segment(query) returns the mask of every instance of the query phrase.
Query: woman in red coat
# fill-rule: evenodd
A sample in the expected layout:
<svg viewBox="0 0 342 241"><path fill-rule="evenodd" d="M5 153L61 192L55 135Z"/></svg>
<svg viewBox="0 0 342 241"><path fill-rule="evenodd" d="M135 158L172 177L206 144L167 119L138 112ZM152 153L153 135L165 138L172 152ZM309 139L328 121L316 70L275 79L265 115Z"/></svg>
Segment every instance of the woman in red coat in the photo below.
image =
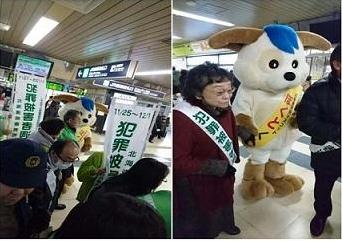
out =
<svg viewBox="0 0 342 241"><path fill-rule="evenodd" d="M231 110L229 101L232 91L231 74L214 64L207 63L193 68L188 74L183 92L184 97L186 101L182 102L175 107L173 113L174 126L173 131L173 164L174 176L173 195L174 199L173 216L174 223L173 228L173 238L214 238L222 231L232 235L240 234L240 229L235 226L233 210L234 177L236 169L231 165L235 162L239 162L239 149L234 116Z"/></svg>

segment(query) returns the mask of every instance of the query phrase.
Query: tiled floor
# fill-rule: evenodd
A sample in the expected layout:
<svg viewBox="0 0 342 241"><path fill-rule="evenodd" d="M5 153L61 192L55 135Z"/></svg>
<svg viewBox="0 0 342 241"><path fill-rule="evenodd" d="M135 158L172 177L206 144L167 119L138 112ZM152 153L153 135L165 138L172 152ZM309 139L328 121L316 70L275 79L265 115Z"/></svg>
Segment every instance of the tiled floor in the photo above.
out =
<svg viewBox="0 0 342 241"><path fill-rule="evenodd" d="M283 198L279 198L273 197L254 202L244 200L240 194L239 185L241 182L245 161L236 165L237 169L236 177L235 200L235 217L237 225L241 228L242 232L236 236L230 236L222 232L217 238L252 239L258 239L262 238L267 239L271 238L276 239L308 239L313 238L310 234L309 227L309 223L314 214L313 207L313 198L314 176L312 171L308 169L289 162L287 164L287 173L300 175L306 182L303 188L299 191ZM325 231L319 238L326 239L341 239L341 183L336 181L333 191L333 214L328 220ZM144 155L156 157L171 166L171 138L169 134L163 141L155 139L153 144L148 142ZM59 226L73 206L77 204L76 197L80 184L76 179L75 182L68 192L62 196L61 203L67 204L67 209L60 211L54 211L52 219L52 225L55 230ZM104 136L96 135L95 133L93 151L99 151L103 150L103 144ZM307 146L303 145L297 143L293 149L297 152L302 152L303 155L307 154ZM159 189L172 190L171 177L170 173L167 183L163 183ZM81 160L85 160L89 154L81 156ZM77 173L78 167L75 168Z"/></svg>
<svg viewBox="0 0 342 241"><path fill-rule="evenodd" d="M217 238L256 239L262 238L285 239L309 239L313 238L310 233L309 228L310 221L314 214L313 205L314 198L313 197L314 177L313 172L305 168L296 165L290 162L287 163L287 173L299 175L305 180L305 185L301 190L286 197L281 198L273 197L254 202L244 200L241 195L239 187L242 179L242 174L245 162L237 164L236 185L234 197L235 203L235 218L237 225L241 228L242 232L236 236L231 236L222 232ZM333 191L333 214L328 220L325 232L318 238L327 239L341 239L341 184L336 181Z"/></svg>
<svg viewBox="0 0 342 241"><path fill-rule="evenodd" d="M313 192L314 186L314 174L310 166L310 153L309 149L310 137L303 135L293 146L286 167L287 173L301 176L305 180L305 184L301 190L286 197L281 198L273 197L254 202L244 200L240 193L240 187L245 161L236 165L237 171L236 176L234 200L236 220L237 225L241 228L242 232L236 236L230 236L222 232L217 238L254 238L295 239L309 239L313 238L310 233L309 224L314 214L313 204L314 200L314 196ZM341 239L341 182L336 182L332 193L333 207L333 211L332 215L328 220L325 232L318 238L323 239ZM245 159L249 156L244 147L240 146L240 154Z"/></svg>

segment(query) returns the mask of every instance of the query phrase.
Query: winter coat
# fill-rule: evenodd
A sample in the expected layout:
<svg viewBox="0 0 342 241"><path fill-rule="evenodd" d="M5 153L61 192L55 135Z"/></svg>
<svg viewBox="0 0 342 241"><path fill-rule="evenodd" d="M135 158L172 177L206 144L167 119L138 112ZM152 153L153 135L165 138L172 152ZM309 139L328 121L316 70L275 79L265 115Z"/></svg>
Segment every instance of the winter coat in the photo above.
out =
<svg viewBox="0 0 342 241"><path fill-rule="evenodd" d="M45 186L41 188L36 188L33 193L39 197L42 200L40 201L45 203L44 206L48 212L52 213L58 201L57 201L59 197L58 194L61 190L58 184L61 170L54 164L49 155L48 163L47 166L48 166L47 181ZM44 149L48 152L50 148L54 141L43 129L39 128L36 132L32 133L29 137L29 139L39 143ZM34 194L30 194L31 197Z"/></svg>
<svg viewBox="0 0 342 241"><path fill-rule="evenodd" d="M54 142L54 139L41 128L39 128L38 131L32 133L28 138L29 139L34 141L40 144L43 149L47 152L48 152L51 146Z"/></svg>
<svg viewBox="0 0 342 241"><path fill-rule="evenodd" d="M56 195L57 191L56 192L57 184L57 177L55 174L56 170L59 174L59 171L57 171L57 168L49 156L48 163L47 183L47 187L45 187L44 188L44 190L40 190L41 193L46 193L47 196L43 198L48 202L48 207L50 210L51 205L50 201L52 200L54 195ZM50 135L49 135L41 128L40 128L35 132L30 135L28 139L29 139L36 142L40 144L45 151L48 152L51 146L54 142L54 138L53 140ZM47 188L49 189L45 190Z"/></svg>
<svg viewBox="0 0 342 241"><path fill-rule="evenodd" d="M297 120L299 129L311 137L311 144L322 145L329 141L341 144L341 82L334 76L331 73L328 77L314 83L305 93L297 109ZM311 153L311 165L314 169L331 170L341 169L341 149L335 149L337 150L318 153Z"/></svg>
<svg viewBox="0 0 342 241"><path fill-rule="evenodd" d="M215 211L220 210L226 207L232 207L233 203L234 184L235 178L234 176L235 168L229 165L226 157L216 144L191 120L180 111L174 110L173 115L174 126L173 127L173 170L174 174L173 183L173 217L180 219L187 216L193 217L197 215L202 217L200 219L204 221L211 220ZM239 158L239 150L235 120L231 108L215 118L221 125L232 140L235 153ZM220 166L221 163L221 174L217 175L211 171ZM204 107L197 103L191 103L203 109Z"/></svg>
<svg viewBox="0 0 342 241"><path fill-rule="evenodd" d="M95 152L84 162L81 165L77 173L78 180L83 183L82 184L76 198L79 202L83 202L85 200L93 186L97 176L95 173L96 169L101 168L103 161L103 152Z"/></svg>
<svg viewBox="0 0 342 241"><path fill-rule="evenodd" d="M54 209L54 205L53 201L56 197L58 192L57 187L57 183L58 179L54 172L59 172L49 156L48 162L47 166L48 166L47 180L44 186L35 189L28 197L28 201L34 206L34 210L33 214L36 218L37 233L42 231L47 228L48 228L52 213ZM47 153L54 141L43 129L39 128L38 130L30 135L28 139L36 142L40 144ZM45 228L40 231L40 227Z"/></svg>

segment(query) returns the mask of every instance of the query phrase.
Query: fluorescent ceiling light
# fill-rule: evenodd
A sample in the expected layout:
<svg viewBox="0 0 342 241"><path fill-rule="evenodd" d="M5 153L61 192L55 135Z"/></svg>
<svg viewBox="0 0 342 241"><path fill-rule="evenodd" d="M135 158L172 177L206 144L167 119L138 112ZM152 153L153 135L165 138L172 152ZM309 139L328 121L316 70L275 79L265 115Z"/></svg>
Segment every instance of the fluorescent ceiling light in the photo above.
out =
<svg viewBox="0 0 342 241"><path fill-rule="evenodd" d="M210 23L226 26L230 27L235 25L231 23L211 18L205 17L198 15L193 14L186 12L181 11L173 9L172 12L172 14L189 18L193 19Z"/></svg>
<svg viewBox="0 0 342 241"><path fill-rule="evenodd" d="M45 17L41 17L39 20L31 30L27 36L25 38L23 42L24 44L32 46L36 45L40 40L56 27L59 23L56 21Z"/></svg>
<svg viewBox="0 0 342 241"><path fill-rule="evenodd" d="M0 30L4 31L8 31L10 29L10 25L5 24L0 22Z"/></svg>
<svg viewBox="0 0 342 241"><path fill-rule="evenodd" d="M181 37L173 35L172 38L173 39L183 39Z"/></svg>
<svg viewBox="0 0 342 241"><path fill-rule="evenodd" d="M157 70L155 71L136 72L135 74L137 76L152 75L171 75L171 70Z"/></svg>

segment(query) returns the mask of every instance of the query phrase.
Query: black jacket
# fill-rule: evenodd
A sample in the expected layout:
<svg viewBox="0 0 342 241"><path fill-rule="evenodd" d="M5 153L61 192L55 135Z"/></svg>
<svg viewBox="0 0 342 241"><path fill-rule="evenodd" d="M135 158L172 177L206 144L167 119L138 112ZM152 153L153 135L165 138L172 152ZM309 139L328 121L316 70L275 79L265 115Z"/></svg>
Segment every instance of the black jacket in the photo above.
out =
<svg viewBox="0 0 342 241"><path fill-rule="evenodd" d="M297 120L299 129L303 132L311 137L311 143L313 144L322 145L329 141L341 143L341 82L334 76L331 73L328 77L318 81L311 86L305 93L297 109ZM341 163L341 159L340 149L322 153L311 153L312 158L311 165L314 168L325 168L340 169Z"/></svg>
<svg viewBox="0 0 342 241"><path fill-rule="evenodd" d="M48 212L46 204L48 200L46 200L47 193L42 192L43 188L39 190L37 187L30 195L29 193L28 199L24 198L18 202L15 206L17 219L18 223L18 238L28 238L33 237L32 235L38 234L42 231L48 228L52 213Z"/></svg>

